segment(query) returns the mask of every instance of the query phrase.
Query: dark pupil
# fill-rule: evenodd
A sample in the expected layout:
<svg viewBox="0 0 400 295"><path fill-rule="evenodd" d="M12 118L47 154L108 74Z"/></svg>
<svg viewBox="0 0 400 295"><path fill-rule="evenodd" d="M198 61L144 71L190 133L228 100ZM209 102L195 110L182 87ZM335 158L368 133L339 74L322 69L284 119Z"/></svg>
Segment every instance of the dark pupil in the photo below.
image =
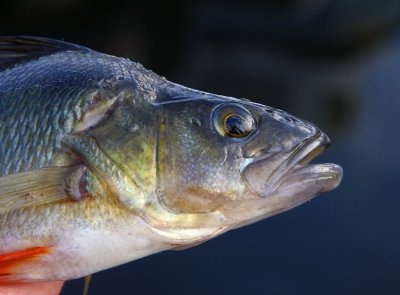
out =
<svg viewBox="0 0 400 295"><path fill-rule="evenodd" d="M236 115L232 115L227 118L226 117L225 124L226 131L229 135L238 136L242 136L248 134L252 129L252 124L251 120L246 120L241 117L242 116Z"/></svg>

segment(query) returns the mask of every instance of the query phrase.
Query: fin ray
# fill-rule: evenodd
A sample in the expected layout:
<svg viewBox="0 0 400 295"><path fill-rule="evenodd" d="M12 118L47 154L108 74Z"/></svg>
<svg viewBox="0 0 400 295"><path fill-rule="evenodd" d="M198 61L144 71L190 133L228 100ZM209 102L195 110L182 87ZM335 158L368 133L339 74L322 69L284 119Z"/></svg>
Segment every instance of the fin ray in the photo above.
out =
<svg viewBox="0 0 400 295"><path fill-rule="evenodd" d="M66 193L65 182L68 175L76 168L67 166L69 167L48 167L10 175L0 178L0 214L18 209L23 208L51 203L69 199L72 198Z"/></svg>
<svg viewBox="0 0 400 295"><path fill-rule="evenodd" d="M31 248L25 249L14 252L8 253L0 254L0 284L7 283L17 283L19 279L13 279L13 270L17 267L23 264L28 263L43 255L49 254L49 247L33 247Z"/></svg>
<svg viewBox="0 0 400 295"><path fill-rule="evenodd" d="M42 37L22 36L0 36L0 70L2 70L13 65L22 63L39 58L42 56L50 55L54 53L69 50L85 52L93 51L91 49L70 43Z"/></svg>

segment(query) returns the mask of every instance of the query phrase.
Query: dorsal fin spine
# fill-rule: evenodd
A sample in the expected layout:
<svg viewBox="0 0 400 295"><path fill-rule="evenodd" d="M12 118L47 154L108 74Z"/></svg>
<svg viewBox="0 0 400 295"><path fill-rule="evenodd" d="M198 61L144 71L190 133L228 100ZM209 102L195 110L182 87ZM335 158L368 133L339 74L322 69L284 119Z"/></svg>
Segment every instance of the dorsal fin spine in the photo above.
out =
<svg viewBox="0 0 400 295"><path fill-rule="evenodd" d="M70 43L47 38L26 36L0 36L0 70L3 70L17 64L20 64L59 52L66 51L71 51L90 52L92 50L83 46L77 45Z"/></svg>

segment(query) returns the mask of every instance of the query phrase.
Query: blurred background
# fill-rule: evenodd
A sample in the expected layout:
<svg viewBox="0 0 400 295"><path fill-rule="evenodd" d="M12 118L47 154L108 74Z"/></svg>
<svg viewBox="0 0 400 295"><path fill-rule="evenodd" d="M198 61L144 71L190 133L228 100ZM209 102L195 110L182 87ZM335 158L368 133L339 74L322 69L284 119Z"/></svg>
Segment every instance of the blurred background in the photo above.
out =
<svg viewBox="0 0 400 295"><path fill-rule="evenodd" d="M339 188L293 210L250 226L233 231L197 247L185 251L161 253L112 269L95 274L91 285L90 294L358 294L400 294L400 188L400 30L400 0L266 0L258 2L242 1L148 1L40 0L14 0L0 2L0 30L3 35L25 34L50 37L84 45L96 50L132 59L175 82L194 88L225 95L246 98L288 111L321 127L331 137L332 147L317 160L339 163L344 167L344 181ZM83 279L67 282L62 294L82 294Z"/></svg>

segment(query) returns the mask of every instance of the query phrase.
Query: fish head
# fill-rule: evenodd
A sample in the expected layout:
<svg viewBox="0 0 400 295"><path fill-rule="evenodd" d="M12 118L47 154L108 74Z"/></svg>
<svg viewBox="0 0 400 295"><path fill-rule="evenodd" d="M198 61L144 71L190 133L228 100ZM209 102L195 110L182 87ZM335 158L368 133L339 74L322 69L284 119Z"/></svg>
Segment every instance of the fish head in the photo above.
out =
<svg viewBox="0 0 400 295"><path fill-rule="evenodd" d="M173 214L190 214L204 218L216 212L222 216L219 228L224 231L254 222L290 209L309 200L320 193L334 189L341 182L342 170L340 166L333 164L310 164L309 162L326 149L329 144L329 139L324 133L311 123L299 119L283 111L248 101L221 97L208 97L204 98L170 101L162 104L163 112L158 150L159 156L159 201Z"/></svg>
<svg viewBox="0 0 400 295"><path fill-rule="evenodd" d="M118 197L122 204L152 227L157 233L177 244L194 244L211 238L225 231L258 221L300 205L322 192L331 190L338 186L342 177L342 168L335 164L310 164L311 160L326 149L329 144L329 138L314 125L277 109L245 100L204 93L179 86L169 88L169 92L153 95L154 100L140 99L136 96L129 95L124 100L116 99L112 110L100 124L93 126L92 122L95 115L88 116L88 123L82 122L75 130L84 137L69 137L69 145L88 162L88 166L110 193Z"/></svg>

